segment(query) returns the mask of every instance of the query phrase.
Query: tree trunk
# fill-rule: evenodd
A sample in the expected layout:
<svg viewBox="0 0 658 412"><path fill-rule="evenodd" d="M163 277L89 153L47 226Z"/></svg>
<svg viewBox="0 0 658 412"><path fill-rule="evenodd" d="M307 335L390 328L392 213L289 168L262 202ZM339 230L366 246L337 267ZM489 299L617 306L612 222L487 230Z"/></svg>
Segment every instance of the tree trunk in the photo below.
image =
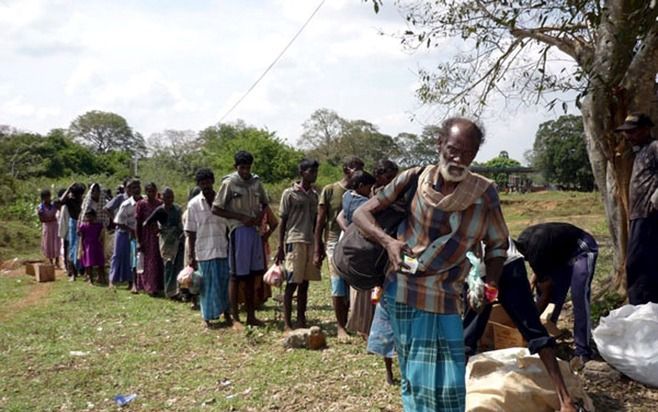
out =
<svg viewBox="0 0 658 412"><path fill-rule="evenodd" d="M581 108L583 119L588 154L592 167L595 180L601 195L607 220L613 251L613 271L609 274L612 281L612 287L625 297L626 289L625 263L628 238L628 198L630 177L632 170L633 156L629 146L618 134L614 133L614 128L622 122L627 113L626 99L621 96L605 91L594 92L584 100Z"/></svg>

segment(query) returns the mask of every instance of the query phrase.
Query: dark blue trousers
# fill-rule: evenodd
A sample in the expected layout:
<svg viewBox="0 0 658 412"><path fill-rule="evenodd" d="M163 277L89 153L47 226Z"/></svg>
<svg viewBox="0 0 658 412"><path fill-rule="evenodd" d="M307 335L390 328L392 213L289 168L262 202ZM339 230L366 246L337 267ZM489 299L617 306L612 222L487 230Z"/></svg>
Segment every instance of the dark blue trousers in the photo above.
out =
<svg viewBox="0 0 658 412"><path fill-rule="evenodd" d="M598 245L593 238L588 234L579 240L584 244L583 249L576 254L569 263L558 269L550 275L553 285L550 302L554 303L555 307L550 319L554 322L557 322L567 296L568 291L571 290L574 318L574 327L575 355L591 357L592 353L590 348L591 332L591 317L590 312L591 290L591 284L598 254Z"/></svg>
<svg viewBox="0 0 658 412"><path fill-rule="evenodd" d="M658 303L658 212L654 212L646 218L631 220L628 244L626 265L627 279L627 288L629 303L635 305L645 304L649 302Z"/></svg>
<svg viewBox="0 0 658 412"><path fill-rule="evenodd" d="M500 279L498 300L512 320L521 334L528 343L529 352L535 353L544 347L555 345L555 341L548 333L540 320L540 315L536 307L530 288L524 259L520 258L505 265ZM463 319L466 355L471 356L477 352L477 344L485 330L491 311L492 305L487 305L481 313L474 312L466 302L466 311Z"/></svg>

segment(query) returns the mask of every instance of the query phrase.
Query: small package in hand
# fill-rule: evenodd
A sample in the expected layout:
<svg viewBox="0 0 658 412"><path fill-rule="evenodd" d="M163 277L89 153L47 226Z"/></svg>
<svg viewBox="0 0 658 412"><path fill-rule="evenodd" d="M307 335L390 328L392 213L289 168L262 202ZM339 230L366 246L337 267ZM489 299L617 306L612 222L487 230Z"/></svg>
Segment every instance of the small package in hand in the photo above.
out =
<svg viewBox="0 0 658 412"><path fill-rule="evenodd" d="M283 275L281 266L277 264L273 264L267 271L264 276L263 279L264 282L272 286L279 287L283 282Z"/></svg>

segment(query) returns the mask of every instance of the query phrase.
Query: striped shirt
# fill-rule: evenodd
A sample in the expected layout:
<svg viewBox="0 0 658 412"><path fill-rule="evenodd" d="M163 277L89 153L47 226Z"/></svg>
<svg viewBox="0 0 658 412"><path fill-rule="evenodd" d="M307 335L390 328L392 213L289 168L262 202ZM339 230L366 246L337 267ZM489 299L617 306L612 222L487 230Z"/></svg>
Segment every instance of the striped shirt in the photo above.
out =
<svg viewBox="0 0 658 412"><path fill-rule="evenodd" d="M418 260L417 276L392 272L387 278L387 283L397 280L396 301L423 310L436 313L458 313L462 311L461 295L465 278L471 266L465 256L467 251L472 251L480 257L480 241L485 245L484 260L499 257L505 258L508 245L508 230L500 206L498 194L492 181L476 174L469 173L466 179L460 183L451 195L444 195L434 188L439 176L439 167L430 165L420 174L417 190L411 202L409 216L398 227L398 239L406 242ZM414 168L401 173L377 195L381 205L387 206L394 202L406 188L413 175L420 172L420 168Z"/></svg>
<svg viewBox="0 0 658 412"><path fill-rule="evenodd" d="M193 232L196 234L195 251L195 256L197 261L205 261L220 258L227 258L228 254L227 225L227 220L212 213L212 208L208 203L202 192L188 202L187 211L187 218L184 224L184 230L187 232Z"/></svg>

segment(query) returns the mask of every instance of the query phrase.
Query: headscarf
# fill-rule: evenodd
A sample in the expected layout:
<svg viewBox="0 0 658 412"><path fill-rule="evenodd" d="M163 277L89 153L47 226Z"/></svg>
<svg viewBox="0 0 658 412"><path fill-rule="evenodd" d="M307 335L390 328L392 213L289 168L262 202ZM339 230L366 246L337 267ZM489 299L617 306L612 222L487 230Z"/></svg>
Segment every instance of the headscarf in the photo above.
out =
<svg viewBox="0 0 658 412"><path fill-rule="evenodd" d="M90 187L85 196L82 203L81 213L83 217L87 210L92 209L96 212L97 216L97 220L103 224L103 227L107 228L111 224L111 219L110 215L106 209L105 210L106 199L103 193L99 184L93 183ZM98 201L93 200L91 196L93 191L97 187L100 192ZM79 219L79 225L83 220L84 219Z"/></svg>

